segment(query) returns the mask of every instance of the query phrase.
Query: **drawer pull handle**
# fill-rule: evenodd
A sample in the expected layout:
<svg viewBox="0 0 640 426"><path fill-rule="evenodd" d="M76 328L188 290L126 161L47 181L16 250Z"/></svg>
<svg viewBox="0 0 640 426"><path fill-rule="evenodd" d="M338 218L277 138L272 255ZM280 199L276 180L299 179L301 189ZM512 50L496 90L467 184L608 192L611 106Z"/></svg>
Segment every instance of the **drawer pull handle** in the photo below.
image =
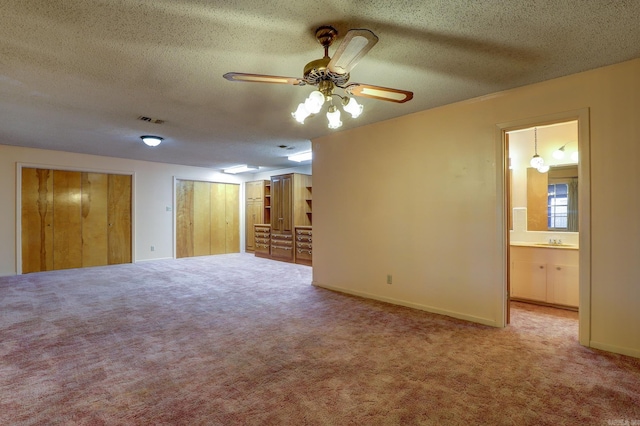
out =
<svg viewBox="0 0 640 426"><path fill-rule="evenodd" d="M310 250L303 250L299 249L297 250L299 254L304 253L305 253L305 252L309 254L310 256L312 253L312 251Z"/></svg>

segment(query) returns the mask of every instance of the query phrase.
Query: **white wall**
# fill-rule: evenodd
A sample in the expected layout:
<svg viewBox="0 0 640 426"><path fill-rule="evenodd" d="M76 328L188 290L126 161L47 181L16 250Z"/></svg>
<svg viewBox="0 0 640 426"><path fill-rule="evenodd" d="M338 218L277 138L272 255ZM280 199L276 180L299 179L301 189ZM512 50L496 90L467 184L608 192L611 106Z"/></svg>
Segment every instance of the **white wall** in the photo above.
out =
<svg viewBox="0 0 640 426"><path fill-rule="evenodd" d="M497 125L589 107L591 159L591 325L590 346L640 357L640 269L636 266L640 255L640 141L640 59L413 114L388 121L337 133L313 141L314 161L314 284L497 326L503 326L505 249L502 245L506 225L502 212L500 148ZM386 274L393 274L393 285L386 284Z"/></svg>
<svg viewBox="0 0 640 426"><path fill-rule="evenodd" d="M240 184L243 180L241 176L230 175L203 168L130 160L125 159L0 145L0 199L4 200L0 207L0 242L0 275L16 275L16 177L18 163L52 168L112 172L134 173L134 262L161 258L170 258L174 257L173 226L173 178L200 180ZM241 213L241 241L244 241L244 213L244 203L240 203ZM149 250L153 244L155 251Z"/></svg>
<svg viewBox="0 0 640 426"><path fill-rule="evenodd" d="M244 202L244 182L251 180L268 179L273 175L289 173L300 173L311 174L311 165L300 166L251 174L229 175L210 169L169 164L131 160L126 159L2 145L0 140L0 198L4 201L0 206L0 276L15 275L17 271L16 238L16 176L18 164L64 169L130 173L134 174L134 261L140 261L174 257L173 210L174 196L173 192L174 178L241 184L240 221L240 230L241 252L245 249ZM151 246L155 248L152 253Z"/></svg>

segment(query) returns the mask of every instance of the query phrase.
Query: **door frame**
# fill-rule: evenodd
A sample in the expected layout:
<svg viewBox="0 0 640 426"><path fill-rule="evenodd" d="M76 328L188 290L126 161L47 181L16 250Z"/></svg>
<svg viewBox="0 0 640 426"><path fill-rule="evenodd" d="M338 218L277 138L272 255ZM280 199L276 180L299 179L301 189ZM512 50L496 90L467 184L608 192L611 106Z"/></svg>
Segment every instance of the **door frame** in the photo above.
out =
<svg viewBox="0 0 640 426"><path fill-rule="evenodd" d="M580 344L584 346L590 346L591 328L591 242L590 137L589 107L579 109L496 124L497 162L498 226L499 239L503 274L502 297L502 322L506 325L509 312L508 274L509 268L508 258L509 244L508 214L512 214L509 210L509 194L507 194L507 176L509 169L509 162L506 137L507 132L528 128L559 123L574 120L578 122L578 144L579 160L578 164L579 212L579 328L578 339Z"/></svg>
<svg viewBox="0 0 640 426"><path fill-rule="evenodd" d="M22 173L22 168L32 168L79 172L110 174L114 174L131 176L131 264L136 263L135 224L136 211L135 182L136 173L132 171L126 172L119 170L102 169L87 167L70 167L40 163L26 163L18 162L16 165L16 253L16 274L21 276L22 272Z"/></svg>

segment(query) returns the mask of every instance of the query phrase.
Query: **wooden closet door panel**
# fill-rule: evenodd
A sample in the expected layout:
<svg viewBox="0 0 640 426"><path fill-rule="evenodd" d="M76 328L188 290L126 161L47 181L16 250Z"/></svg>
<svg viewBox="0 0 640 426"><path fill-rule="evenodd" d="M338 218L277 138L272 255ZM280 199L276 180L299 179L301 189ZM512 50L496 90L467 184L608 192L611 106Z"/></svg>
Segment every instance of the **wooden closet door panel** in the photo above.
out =
<svg viewBox="0 0 640 426"><path fill-rule="evenodd" d="M82 194L81 203L82 225L82 267L108 265L108 175L103 173L95 173L81 172L81 188Z"/></svg>
<svg viewBox="0 0 640 426"><path fill-rule="evenodd" d="M254 205L256 203L248 201L245 204L245 251L253 251L255 247L253 241L255 238L255 233L252 226L256 223L255 218Z"/></svg>
<svg viewBox="0 0 640 426"><path fill-rule="evenodd" d="M53 268L57 270L82 267L82 232L81 209L81 172L54 170L53 177Z"/></svg>
<svg viewBox="0 0 640 426"><path fill-rule="evenodd" d="M261 181L256 181L246 182L245 186L246 196L246 200L259 201L263 199L264 185L264 181L260 180Z"/></svg>
<svg viewBox="0 0 640 426"><path fill-rule="evenodd" d="M193 181L178 180L176 183L176 257L180 258L193 256L193 221L194 217L193 206Z"/></svg>
<svg viewBox="0 0 640 426"><path fill-rule="evenodd" d="M271 229L272 232L278 232L282 230L282 205L281 201L282 197L282 177L273 177L271 181Z"/></svg>
<svg viewBox="0 0 640 426"><path fill-rule="evenodd" d="M110 174L108 177L108 264L132 263L131 242L131 226L132 180L130 175L124 175Z"/></svg>
<svg viewBox="0 0 640 426"><path fill-rule="evenodd" d="M255 250L255 224L261 224L264 222L263 217L263 201L252 201L247 203L245 208L246 216L245 220L246 228L246 250L251 251Z"/></svg>
<svg viewBox="0 0 640 426"><path fill-rule="evenodd" d="M21 233L22 255L22 273L45 271L53 269L53 229L52 225L53 217L53 174L51 170L46 169L22 168L21 195Z"/></svg>
<svg viewBox="0 0 640 426"><path fill-rule="evenodd" d="M196 181L194 184L194 195L193 238L194 246L193 255L198 256L209 255L211 252L210 242L211 226L211 221L210 217L211 211L211 191L209 182L200 182Z"/></svg>
<svg viewBox="0 0 640 426"><path fill-rule="evenodd" d="M281 227L280 231L293 234L293 181L292 176L286 176L282 178L281 203L281 217L283 218Z"/></svg>
<svg viewBox="0 0 640 426"><path fill-rule="evenodd" d="M240 250L240 245L239 226L240 222L239 217L239 185L231 184L225 184L225 205L226 227L225 236L226 234L225 249L225 253L238 253Z"/></svg>
<svg viewBox="0 0 640 426"><path fill-rule="evenodd" d="M211 231L210 235L211 249L211 254L222 254L226 253L226 191L225 184L217 183L211 183Z"/></svg>

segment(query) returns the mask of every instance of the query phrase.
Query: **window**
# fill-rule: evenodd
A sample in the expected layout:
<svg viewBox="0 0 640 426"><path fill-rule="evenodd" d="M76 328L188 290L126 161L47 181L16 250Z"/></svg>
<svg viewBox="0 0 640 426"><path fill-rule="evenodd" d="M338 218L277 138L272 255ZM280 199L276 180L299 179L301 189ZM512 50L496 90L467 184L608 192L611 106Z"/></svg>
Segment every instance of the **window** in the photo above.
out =
<svg viewBox="0 0 640 426"><path fill-rule="evenodd" d="M567 183L553 183L548 185L548 203L547 207L548 227L549 230L567 230L568 226L568 204L569 199Z"/></svg>

